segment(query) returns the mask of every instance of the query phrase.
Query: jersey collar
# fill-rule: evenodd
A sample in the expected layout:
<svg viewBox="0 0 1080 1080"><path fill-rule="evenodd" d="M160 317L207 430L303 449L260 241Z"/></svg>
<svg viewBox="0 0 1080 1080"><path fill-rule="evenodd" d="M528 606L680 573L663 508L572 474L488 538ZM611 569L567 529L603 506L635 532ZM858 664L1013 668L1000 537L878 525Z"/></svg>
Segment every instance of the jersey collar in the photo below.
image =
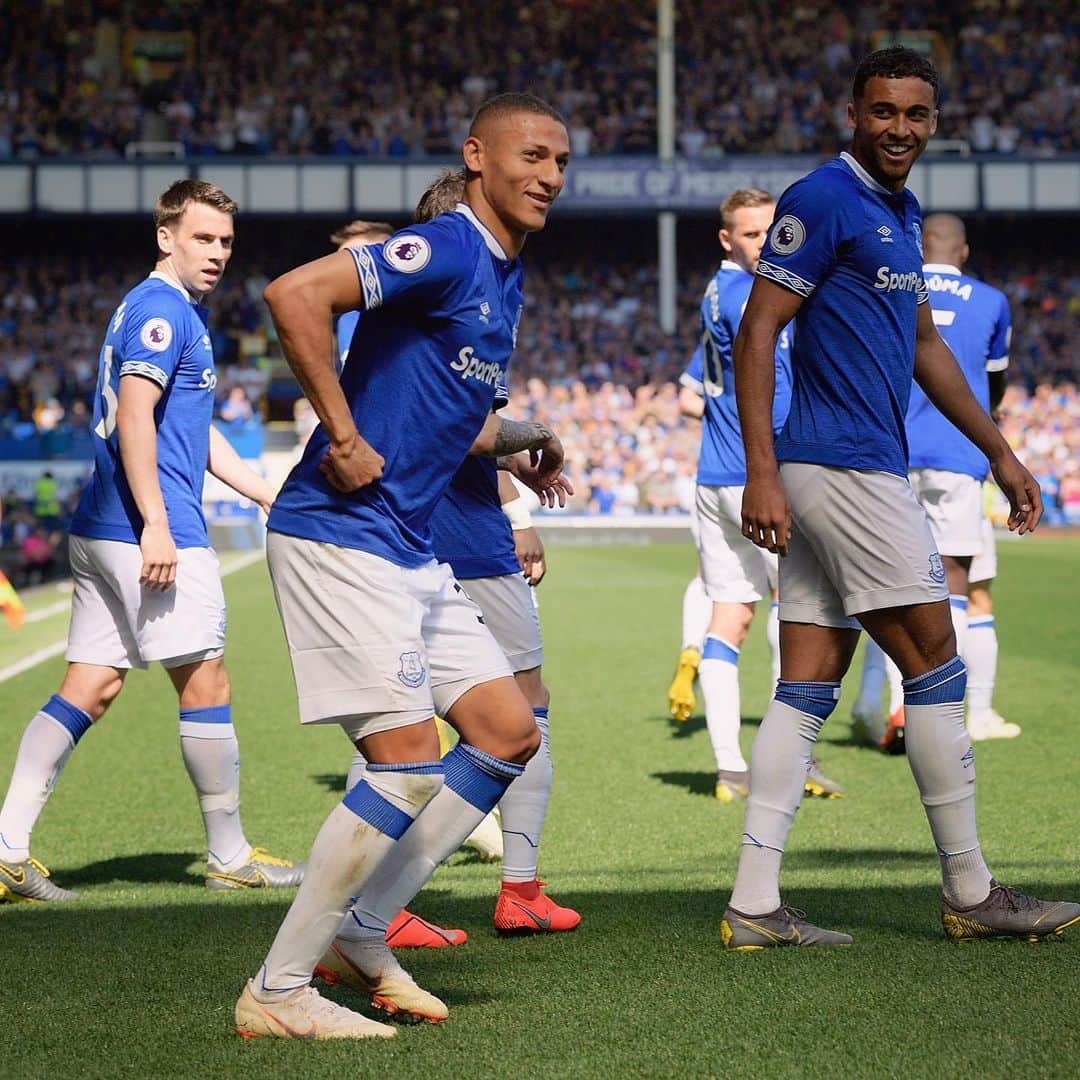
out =
<svg viewBox="0 0 1080 1080"><path fill-rule="evenodd" d="M490 231L479 219L468 205L464 202L459 202L456 207L456 212L462 214L477 230L483 238L489 250L498 258L504 261L510 261L510 257L506 253Z"/></svg>
<svg viewBox="0 0 1080 1080"><path fill-rule="evenodd" d="M961 270L957 267L950 264L925 263L923 267L924 272L929 273L941 273L961 276Z"/></svg>
<svg viewBox="0 0 1080 1080"><path fill-rule="evenodd" d="M741 266L733 260L727 259L723 259L721 265L721 270L745 272Z"/></svg>
<svg viewBox="0 0 1080 1080"><path fill-rule="evenodd" d="M147 276L164 282L180 292L189 303L198 306L199 301L173 279L162 272L154 270Z"/></svg>
<svg viewBox="0 0 1080 1080"><path fill-rule="evenodd" d="M860 163L848 152L844 151L839 156L863 183L874 191L894 198L898 193L892 192L876 181Z"/></svg>

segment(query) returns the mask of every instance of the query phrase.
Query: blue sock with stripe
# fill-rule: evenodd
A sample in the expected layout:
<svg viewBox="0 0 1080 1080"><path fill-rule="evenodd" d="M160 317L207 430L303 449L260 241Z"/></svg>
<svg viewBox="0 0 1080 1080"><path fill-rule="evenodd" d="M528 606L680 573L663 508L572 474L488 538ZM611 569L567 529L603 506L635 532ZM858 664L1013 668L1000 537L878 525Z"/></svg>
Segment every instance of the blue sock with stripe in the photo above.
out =
<svg viewBox="0 0 1080 1080"><path fill-rule="evenodd" d="M91 718L87 713L55 693L33 717L26 728L17 754L10 784L0 814L0 857L11 862L22 861L29 856L30 835L72 751L91 726Z"/></svg>

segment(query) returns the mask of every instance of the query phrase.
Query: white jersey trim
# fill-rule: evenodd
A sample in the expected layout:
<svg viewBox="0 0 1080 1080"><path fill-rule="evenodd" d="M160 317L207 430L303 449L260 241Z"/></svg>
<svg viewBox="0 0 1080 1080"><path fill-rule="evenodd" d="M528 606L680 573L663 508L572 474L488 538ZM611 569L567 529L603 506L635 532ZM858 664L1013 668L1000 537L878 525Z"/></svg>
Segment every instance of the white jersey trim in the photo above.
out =
<svg viewBox="0 0 1080 1080"><path fill-rule="evenodd" d="M165 371L159 367L148 362L131 360L123 362L120 368L120 377L131 375L146 377L158 384L164 389L168 386L169 378Z"/></svg>
<svg viewBox="0 0 1080 1080"><path fill-rule="evenodd" d="M961 276L962 273L960 269L950 264L925 263L923 267L924 273L931 273L948 274L957 276Z"/></svg>
<svg viewBox="0 0 1080 1080"><path fill-rule="evenodd" d="M178 291L185 299L190 304L197 305L199 301L173 278L161 271L155 270L148 275L149 278L163 281Z"/></svg>
<svg viewBox="0 0 1080 1080"><path fill-rule="evenodd" d="M876 181L858 161L851 155L847 151L840 153L840 157L863 183L871 189L883 194L890 195L895 194Z"/></svg>
<svg viewBox="0 0 1080 1080"><path fill-rule="evenodd" d="M762 259L758 262L757 274L770 280L774 281L787 289L805 297L810 297L816 285L784 268L770 263Z"/></svg>
<svg viewBox="0 0 1080 1080"><path fill-rule="evenodd" d="M1006 370L1009 365L1009 355L998 358L992 358L987 360L985 367L986 372L998 372Z"/></svg>
<svg viewBox="0 0 1080 1080"><path fill-rule="evenodd" d="M508 262L510 258L490 231L478 218L469 206L463 202L459 202L454 211L461 214L477 229L483 238L488 249L497 257Z"/></svg>
<svg viewBox="0 0 1080 1080"><path fill-rule="evenodd" d="M695 378L685 371L679 378L679 384L689 389L700 396L704 396L704 385L702 381Z"/></svg>
<svg viewBox="0 0 1080 1080"><path fill-rule="evenodd" d="M347 249L352 256L356 265L364 302L364 309L370 311L380 307L383 301L382 288L375 261L365 247L356 248L351 247Z"/></svg>

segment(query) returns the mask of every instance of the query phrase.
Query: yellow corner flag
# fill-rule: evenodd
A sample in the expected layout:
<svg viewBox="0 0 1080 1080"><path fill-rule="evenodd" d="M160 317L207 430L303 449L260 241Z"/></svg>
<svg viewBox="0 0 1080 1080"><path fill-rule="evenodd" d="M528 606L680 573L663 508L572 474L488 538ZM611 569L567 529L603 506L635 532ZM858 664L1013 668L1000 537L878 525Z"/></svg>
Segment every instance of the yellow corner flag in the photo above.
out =
<svg viewBox="0 0 1080 1080"><path fill-rule="evenodd" d="M13 630L18 630L23 623L26 611L25 606L18 594L4 573L0 570L0 606L3 610L9 624Z"/></svg>

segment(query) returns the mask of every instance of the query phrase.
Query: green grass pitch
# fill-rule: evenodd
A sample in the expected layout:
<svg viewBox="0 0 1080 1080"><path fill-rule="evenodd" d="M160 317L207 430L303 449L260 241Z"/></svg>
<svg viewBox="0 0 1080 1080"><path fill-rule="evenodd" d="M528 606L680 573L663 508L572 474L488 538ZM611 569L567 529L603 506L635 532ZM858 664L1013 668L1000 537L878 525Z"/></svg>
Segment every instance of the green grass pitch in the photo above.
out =
<svg viewBox="0 0 1080 1080"><path fill-rule="evenodd" d="M286 895L211 894L201 885L201 820L178 750L174 697L161 669L135 674L109 717L79 745L34 835L34 852L84 898L71 906L0 908L0 1074L6 1077L610 1077L935 1077L1076 1076L1080 1058L1080 927L1062 942L948 944L938 922L937 862L907 763L852 746L848 738L850 691L825 729L819 757L850 794L844 800L803 804L785 862L784 897L820 922L855 934L851 950L725 954L717 926L733 878L742 813L711 799L711 754L700 716L679 727L666 717L665 692L678 646L680 596L695 559L688 545L648 547L555 548L541 595L557 776L540 869L555 897L580 909L585 921L574 935L499 941L490 924L499 870L457 854L412 906L421 913L471 933L465 948L402 954L418 981L449 1002L448 1024L402 1029L390 1045L243 1042L232 1032L231 1010L243 982L258 966L288 903ZM998 877L1048 896L1080 896L1080 782L1076 747L1080 673L1080 542L1040 538L1000 545L1001 577L995 591L1002 650L996 706L1025 727L1020 740L978 746L979 806L984 851ZM301 858L341 787L351 750L338 729L298 727L287 654L262 564L228 577L230 666L243 759L243 813L248 836L276 852ZM54 658L0 684L0 783L5 785L24 723L57 685L64 661ZM743 662L744 743L747 750L767 700L765 634L755 626ZM67 622L62 614L32 624L26 652L63 636ZM20 649L17 636L3 632L0 659L9 665Z"/></svg>

